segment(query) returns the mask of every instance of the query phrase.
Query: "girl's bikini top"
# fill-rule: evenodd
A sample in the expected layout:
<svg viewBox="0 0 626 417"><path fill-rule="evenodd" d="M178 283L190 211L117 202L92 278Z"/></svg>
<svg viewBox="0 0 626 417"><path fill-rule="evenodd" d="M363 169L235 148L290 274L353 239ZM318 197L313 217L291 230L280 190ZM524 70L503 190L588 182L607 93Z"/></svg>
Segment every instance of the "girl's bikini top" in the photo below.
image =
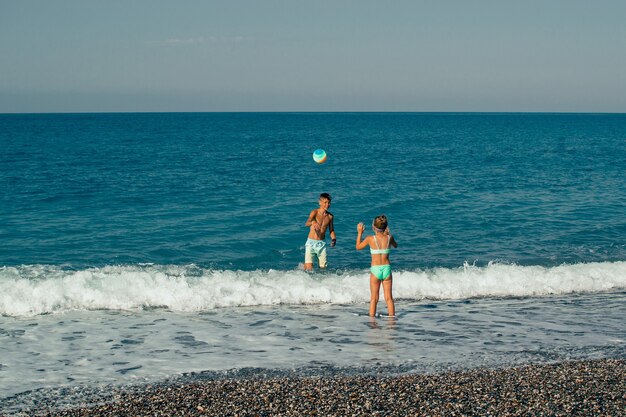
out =
<svg viewBox="0 0 626 417"><path fill-rule="evenodd" d="M370 253L374 255L375 254L389 254L391 249L390 248L390 240L391 236L389 235L388 234L388 239L387 248L383 249L380 249L378 242L375 235L374 234L374 238L376 243L377 249L372 249L370 246Z"/></svg>

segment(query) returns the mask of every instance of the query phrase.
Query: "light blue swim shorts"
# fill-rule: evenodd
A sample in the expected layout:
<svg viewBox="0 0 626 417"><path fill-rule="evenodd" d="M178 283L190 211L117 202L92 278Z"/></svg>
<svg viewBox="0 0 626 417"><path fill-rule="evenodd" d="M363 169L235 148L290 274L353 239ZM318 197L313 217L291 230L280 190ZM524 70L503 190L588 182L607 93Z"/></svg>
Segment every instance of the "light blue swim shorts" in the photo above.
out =
<svg viewBox="0 0 626 417"><path fill-rule="evenodd" d="M313 263L314 257L318 259L320 268L326 268L327 264L327 257L326 242L322 240L317 240L308 238L305 244L305 263Z"/></svg>

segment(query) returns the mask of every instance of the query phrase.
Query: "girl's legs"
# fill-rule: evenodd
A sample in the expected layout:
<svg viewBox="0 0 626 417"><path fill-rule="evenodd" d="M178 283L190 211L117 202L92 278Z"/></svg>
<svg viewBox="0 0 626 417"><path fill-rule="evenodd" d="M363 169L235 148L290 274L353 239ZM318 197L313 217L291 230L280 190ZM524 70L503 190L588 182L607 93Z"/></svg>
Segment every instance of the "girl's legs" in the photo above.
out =
<svg viewBox="0 0 626 417"><path fill-rule="evenodd" d="M395 306L392 293L392 280L393 278L391 274L388 279L383 280L383 285L384 297L387 304L388 310L388 316L395 316Z"/></svg>
<svg viewBox="0 0 626 417"><path fill-rule="evenodd" d="M371 296L370 303L369 316L375 316L377 307L377 304L379 300L380 285L381 281L372 274L370 274L370 286Z"/></svg>

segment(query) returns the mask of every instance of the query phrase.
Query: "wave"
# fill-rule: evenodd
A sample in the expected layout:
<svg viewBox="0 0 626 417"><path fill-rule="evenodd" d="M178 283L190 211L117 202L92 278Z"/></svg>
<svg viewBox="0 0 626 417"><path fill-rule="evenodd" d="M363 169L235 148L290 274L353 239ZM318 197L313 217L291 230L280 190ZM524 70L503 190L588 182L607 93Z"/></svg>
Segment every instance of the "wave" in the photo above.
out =
<svg viewBox="0 0 626 417"><path fill-rule="evenodd" d="M369 274L367 270L338 271L310 274L300 270L261 270L253 271L204 269L193 265L131 265L71 270L49 265L26 265L17 267L0 267L0 315L15 317L67 312L73 310L137 310L157 307L179 312L194 312L226 307L261 306L265 305L342 304L361 303L369 300ZM494 263L481 267L466 264L458 268L438 268L394 271L394 297L398 299L417 300L428 299L462 299L480 297L519 297L618 290L626 289L626 262L568 264L554 267L524 266Z"/></svg>

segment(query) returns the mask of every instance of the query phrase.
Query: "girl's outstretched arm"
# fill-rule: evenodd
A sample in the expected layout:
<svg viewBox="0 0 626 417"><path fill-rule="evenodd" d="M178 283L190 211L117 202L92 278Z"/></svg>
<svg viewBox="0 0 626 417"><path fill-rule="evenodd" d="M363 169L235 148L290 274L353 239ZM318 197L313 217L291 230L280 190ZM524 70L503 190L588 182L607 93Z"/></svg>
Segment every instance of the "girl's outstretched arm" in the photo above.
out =
<svg viewBox="0 0 626 417"><path fill-rule="evenodd" d="M369 237L364 238L366 239L360 240L362 239L362 235L365 229L365 227L363 223L359 223L357 226L357 230L356 247L357 250L361 250L367 246L369 241L368 242Z"/></svg>

